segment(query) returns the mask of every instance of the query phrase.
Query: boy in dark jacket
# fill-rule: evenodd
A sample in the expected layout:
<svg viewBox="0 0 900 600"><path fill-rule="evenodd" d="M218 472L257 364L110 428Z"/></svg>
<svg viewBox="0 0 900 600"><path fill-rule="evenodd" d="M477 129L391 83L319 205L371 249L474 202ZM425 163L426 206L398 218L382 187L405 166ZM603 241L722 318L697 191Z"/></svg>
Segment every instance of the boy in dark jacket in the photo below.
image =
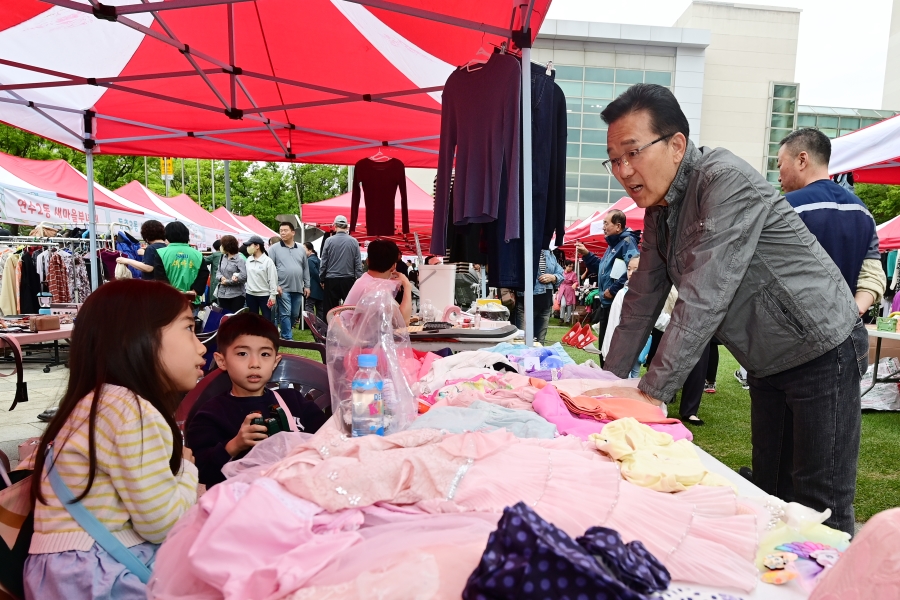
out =
<svg viewBox="0 0 900 600"><path fill-rule="evenodd" d="M220 328L217 335L218 349L215 358L219 368L227 372L232 382L231 392L208 400L189 418L186 427L186 445L193 451L201 483L209 487L226 479L220 470L230 460L242 458L255 445L267 438L265 426L251 424L252 419L270 416L270 406L279 404L272 390L267 389L266 385L281 358L277 355L278 331L271 322L256 314L243 313L228 319ZM288 408L299 432L315 433L328 418L314 403L304 398L292 389L279 389L278 393Z"/></svg>

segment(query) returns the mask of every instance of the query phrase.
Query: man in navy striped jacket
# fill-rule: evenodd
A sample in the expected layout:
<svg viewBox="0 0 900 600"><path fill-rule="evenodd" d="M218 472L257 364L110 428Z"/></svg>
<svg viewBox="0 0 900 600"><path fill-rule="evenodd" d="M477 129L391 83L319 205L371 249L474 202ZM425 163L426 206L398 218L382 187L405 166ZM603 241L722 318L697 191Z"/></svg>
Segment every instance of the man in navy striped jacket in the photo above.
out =
<svg viewBox="0 0 900 600"><path fill-rule="evenodd" d="M778 156L779 178L785 197L840 270L856 300L861 315L880 300L885 289L886 279L879 258L879 242L873 217L860 199L850 191L829 179L828 168L831 152L830 139L819 130L808 128L794 131L781 141Z"/></svg>

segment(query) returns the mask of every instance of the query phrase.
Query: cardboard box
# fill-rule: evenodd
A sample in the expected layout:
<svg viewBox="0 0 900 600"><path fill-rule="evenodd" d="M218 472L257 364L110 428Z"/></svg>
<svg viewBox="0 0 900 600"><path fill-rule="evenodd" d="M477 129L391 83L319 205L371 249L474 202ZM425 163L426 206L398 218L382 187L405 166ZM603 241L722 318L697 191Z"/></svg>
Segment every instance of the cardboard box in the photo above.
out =
<svg viewBox="0 0 900 600"><path fill-rule="evenodd" d="M881 345L880 358L893 357L900 358L900 340L889 339L881 338ZM875 362L875 355L877 338L870 336L869 341L869 365Z"/></svg>

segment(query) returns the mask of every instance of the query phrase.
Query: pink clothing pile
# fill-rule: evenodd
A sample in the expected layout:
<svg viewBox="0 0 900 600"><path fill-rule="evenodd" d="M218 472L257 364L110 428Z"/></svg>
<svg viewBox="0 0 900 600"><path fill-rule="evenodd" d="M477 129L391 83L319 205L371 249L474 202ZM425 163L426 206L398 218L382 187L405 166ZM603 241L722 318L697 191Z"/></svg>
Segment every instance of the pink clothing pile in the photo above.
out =
<svg viewBox="0 0 900 600"><path fill-rule="evenodd" d="M378 597L403 598L458 598L504 508L523 500L544 518L575 537L597 524L616 529L626 541L639 540L668 568L674 580L750 590L756 585L756 517L738 514L732 489L697 487L679 495L661 494L623 481L615 464L573 436L549 440L519 439L504 431L445 435L435 430L412 430L385 437L348 438L332 428L324 428L253 483L230 482L214 487L176 528L159 551L148 597L170 600L183 599L343 598Z"/></svg>
<svg viewBox="0 0 900 600"><path fill-rule="evenodd" d="M591 434L601 432L603 428L610 420L598 420L588 416L575 416L568 409L554 385L547 385L535 395L532 405L534 410L548 421L556 425L560 434L576 436L586 441ZM645 423L653 429L671 435L675 441L682 439L693 440L692 433L678 420L674 423Z"/></svg>

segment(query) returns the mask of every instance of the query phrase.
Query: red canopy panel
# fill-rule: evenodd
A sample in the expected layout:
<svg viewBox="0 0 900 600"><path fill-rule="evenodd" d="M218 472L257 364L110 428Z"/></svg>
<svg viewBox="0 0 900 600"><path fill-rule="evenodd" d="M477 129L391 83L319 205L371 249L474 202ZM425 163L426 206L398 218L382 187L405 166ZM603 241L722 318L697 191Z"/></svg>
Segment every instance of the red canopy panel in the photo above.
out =
<svg viewBox="0 0 900 600"><path fill-rule="evenodd" d="M96 112L90 122L98 153L352 164L386 143L382 151L412 167L435 167L440 127L440 90L453 69L469 60L482 45L499 45L511 27L520 28L529 5L505 0L461 0L439 4L428 0L265 0L147 12L134 0L120 0L116 24L96 19L87 0L55 7L38 0L18 0L0 5L0 120L82 150L86 109ZM529 22L534 39L551 0L535 0ZM414 16L431 11L436 19L464 25L473 29Z"/></svg>
<svg viewBox="0 0 900 600"><path fill-rule="evenodd" d="M900 217L894 217L894 218L877 226L877 232L879 239L879 251L884 252L900 249Z"/></svg>
<svg viewBox="0 0 900 600"><path fill-rule="evenodd" d="M430 235L433 223L434 207L434 201L432 196L423 190L407 176L406 181L410 232ZM335 216L342 215L349 220L351 216L351 198L352 194L349 192L331 199L303 205L303 221L318 226L328 226L333 224ZM365 194L361 194L361 199L355 238L367 237L365 224L366 220ZM395 200L395 210L394 223L396 232L402 232L402 219L400 195L398 190Z"/></svg>

